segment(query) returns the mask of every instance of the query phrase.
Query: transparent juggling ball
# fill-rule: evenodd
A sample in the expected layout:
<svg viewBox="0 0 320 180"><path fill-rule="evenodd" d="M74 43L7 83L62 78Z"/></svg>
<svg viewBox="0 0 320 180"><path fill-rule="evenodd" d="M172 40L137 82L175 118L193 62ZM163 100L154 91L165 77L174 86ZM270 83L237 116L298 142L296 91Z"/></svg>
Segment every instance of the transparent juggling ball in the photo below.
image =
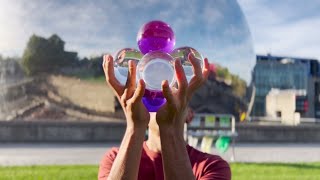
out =
<svg viewBox="0 0 320 180"><path fill-rule="evenodd" d="M194 48L185 46L185 47L176 48L170 53L172 57L176 60L180 60L182 65L184 69L185 74L188 81L189 83L190 81L194 75L193 71L193 67L190 61L189 60L188 55L191 53L197 59L199 64L200 64L201 68L203 68L203 58L201 54L196 50Z"/></svg>
<svg viewBox="0 0 320 180"><path fill-rule="evenodd" d="M142 57L143 56L140 51L137 50L132 48L125 48L120 50L119 50L114 57L114 70L115 76L119 82L123 85L125 85L127 80L128 73L129 69L128 71L129 60L131 60L135 61L135 64L139 64L138 63Z"/></svg>
<svg viewBox="0 0 320 180"><path fill-rule="evenodd" d="M175 73L173 64L175 59L170 55L164 52L160 51L152 51L143 56L139 62L137 68L137 79L143 79L146 85L145 93L143 98L143 102L147 109L151 112L156 112L166 101L162 93L162 84L163 80L167 80L170 86L173 86L175 83Z"/></svg>

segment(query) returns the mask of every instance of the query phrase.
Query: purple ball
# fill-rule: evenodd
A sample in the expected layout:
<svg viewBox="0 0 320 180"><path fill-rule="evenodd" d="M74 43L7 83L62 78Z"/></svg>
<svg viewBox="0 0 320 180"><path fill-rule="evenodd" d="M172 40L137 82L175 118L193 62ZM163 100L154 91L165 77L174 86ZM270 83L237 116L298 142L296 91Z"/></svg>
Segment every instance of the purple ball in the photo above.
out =
<svg viewBox="0 0 320 180"><path fill-rule="evenodd" d="M164 22L160 21L150 21L142 26L139 31L137 37L138 46L140 50L143 54L145 54L152 51L159 51L157 50L164 52L169 53L173 50L175 43L175 36L173 31L169 25Z"/></svg>

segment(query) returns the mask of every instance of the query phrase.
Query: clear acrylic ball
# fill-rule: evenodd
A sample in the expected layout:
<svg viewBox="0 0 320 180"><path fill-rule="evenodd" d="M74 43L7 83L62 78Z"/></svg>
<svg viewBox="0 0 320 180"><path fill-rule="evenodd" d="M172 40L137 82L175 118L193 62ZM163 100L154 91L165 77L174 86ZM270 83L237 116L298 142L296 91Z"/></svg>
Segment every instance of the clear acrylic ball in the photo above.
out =
<svg viewBox="0 0 320 180"><path fill-rule="evenodd" d="M188 58L189 53L192 53L197 60L198 58L198 61L201 66L202 69L203 65L203 58L201 54L195 49L194 48L185 46L185 47L176 48L170 53L171 55L174 59L178 59L180 60L182 65L184 69L185 74L188 81L189 83L193 76L194 76L193 69L192 65Z"/></svg>
<svg viewBox="0 0 320 180"><path fill-rule="evenodd" d="M136 62L137 65L138 63L142 57L143 56L140 51L137 50L132 48L125 48L120 50L119 50L114 57L114 70L115 76L119 82L123 85L125 85L127 80L129 60L132 60Z"/></svg>
<svg viewBox="0 0 320 180"><path fill-rule="evenodd" d="M175 82L175 74L174 67L173 62L174 64L174 58L170 55L164 52L160 51L152 51L143 56L141 60L139 62L137 68L137 79L143 79L146 85L146 89L152 91L161 91L161 85L163 80L167 80L169 82L170 86L173 86Z"/></svg>

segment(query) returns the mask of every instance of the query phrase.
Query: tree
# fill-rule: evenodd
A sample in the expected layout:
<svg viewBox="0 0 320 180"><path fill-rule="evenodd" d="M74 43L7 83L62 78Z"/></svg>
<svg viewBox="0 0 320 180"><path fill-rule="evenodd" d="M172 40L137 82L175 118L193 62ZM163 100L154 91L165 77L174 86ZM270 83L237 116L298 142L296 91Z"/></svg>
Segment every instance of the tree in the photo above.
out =
<svg viewBox="0 0 320 180"><path fill-rule="evenodd" d="M32 35L29 40L23 54L22 63L23 67L25 71L28 75L35 75L39 73L50 73L54 72L60 68L71 65L77 61L77 53L73 52L68 52L64 51L64 46L65 42L57 35L55 34L47 39L36 35Z"/></svg>
<svg viewBox="0 0 320 180"><path fill-rule="evenodd" d="M217 78L218 77L224 79L230 79L230 74L228 68L225 68L221 66L217 66L216 69Z"/></svg>
<svg viewBox="0 0 320 180"><path fill-rule="evenodd" d="M99 56L97 57L90 58L89 63L90 61L90 68L93 69L94 73L94 76L97 77L104 75L102 66L103 56Z"/></svg>
<svg viewBox="0 0 320 180"><path fill-rule="evenodd" d="M247 86L245 81L240 78L240 77L229 72L228 68L223 67L219 65L216 65L216 75L219 79L223 79L225 81L230 80L231 84L230 84L232 88L234 94L239 97L243 97L246 93L246 90Z"/></svg>
<svg viewBox="0 0 320 180"><path fill-rule="evenodd" d="M236 75L233 75L231 76L232 80L231 86L233 90L233 93L239 97L244 97L244 96L246 93L247 86L245 81L240 78L240 77Z"/></svg>

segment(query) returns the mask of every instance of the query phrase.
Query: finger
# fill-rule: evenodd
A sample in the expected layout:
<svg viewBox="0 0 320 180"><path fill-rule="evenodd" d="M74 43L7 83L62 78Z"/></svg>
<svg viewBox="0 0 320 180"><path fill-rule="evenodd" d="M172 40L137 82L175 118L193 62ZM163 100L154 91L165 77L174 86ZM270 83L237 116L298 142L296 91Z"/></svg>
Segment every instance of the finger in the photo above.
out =
<svg viewBox="0 0 320 180"><path fill-rule="evenodd" d="M176 59L174 63L176 79L177 79L178 85L179 94L182 96L185 96L187 91L188 83L185 75L184 70L182 66L181 61L178 59Z"/></svg>
<svg viewBox="0 0 320 180"><path fill-rule="evenodd" d="M127 99L128 95L128 89L125 89L120 99L120 101L123 107L126 107L127 105L127 101L128 97Z"/></svg>
<svg viewBox="0 0 320 180"><path fill-rule="evenodd" d="M123 87L115 77L114 70L114 68L113 59L111 55L108 54L103 56L103 64L102 64L104 72L106 79L106 81L113 90L115 91L116 95L120 96L123 92Z"/></svg>
<svg viewBox="0 0 320 180"><path fill-rule="evenodd" d="M201 87L207 78L209 74L209 65L208 60L206 57L204 60L204 66L202 72L200 74L193 76L189 83L188 92L188 98L190 99L193 93L200 87Z"/></svg>
<svg viewBox="0 0 320 180"><path fill-rule="evenodd" d="M204 79L204 80L208 80L207 79L209 75L210 70L209 72L209 70L210 66L209 68L210 65L207 58L205 58L204 61L204 66L202 72Z"/></svg>
<svg viewBox="0 0 320 180"><path fill-rule="evenodd" d="M176 107L175 104L173 95L171 90L169 86L169 84L167 80L163 80L165 81L162 81L162 92L164 97L166 98L167 102L166 102L169 108L172 108L172 110Z"/></svg>
<svg viewBox="0 0 320 180"><path fill-rule="evenodd" d="M128 98L130 98L133 94L135 90L136 86L136 63L135 65L134 61L130 60L129 63L129 67L128 76L126 84L126 88L128 89Z"/></svg>
<svg viewBox="0 0 320 180"><path fill-rule="evenodd" d="M137 89L136 89L132 98L133 102L137 102L141 101L142 97L144 96L145 88L145 84L143 80L141 78L138 83Z"/></svg>
<svg viewBox="0 0 320 180"><path fill-rule="evenodd" d="M199 61L200 60L196 58L193 53L189 53L188 58L188 59L192 65L194 76L201 76L202 74L201 69L201 65Z"/></svg>

